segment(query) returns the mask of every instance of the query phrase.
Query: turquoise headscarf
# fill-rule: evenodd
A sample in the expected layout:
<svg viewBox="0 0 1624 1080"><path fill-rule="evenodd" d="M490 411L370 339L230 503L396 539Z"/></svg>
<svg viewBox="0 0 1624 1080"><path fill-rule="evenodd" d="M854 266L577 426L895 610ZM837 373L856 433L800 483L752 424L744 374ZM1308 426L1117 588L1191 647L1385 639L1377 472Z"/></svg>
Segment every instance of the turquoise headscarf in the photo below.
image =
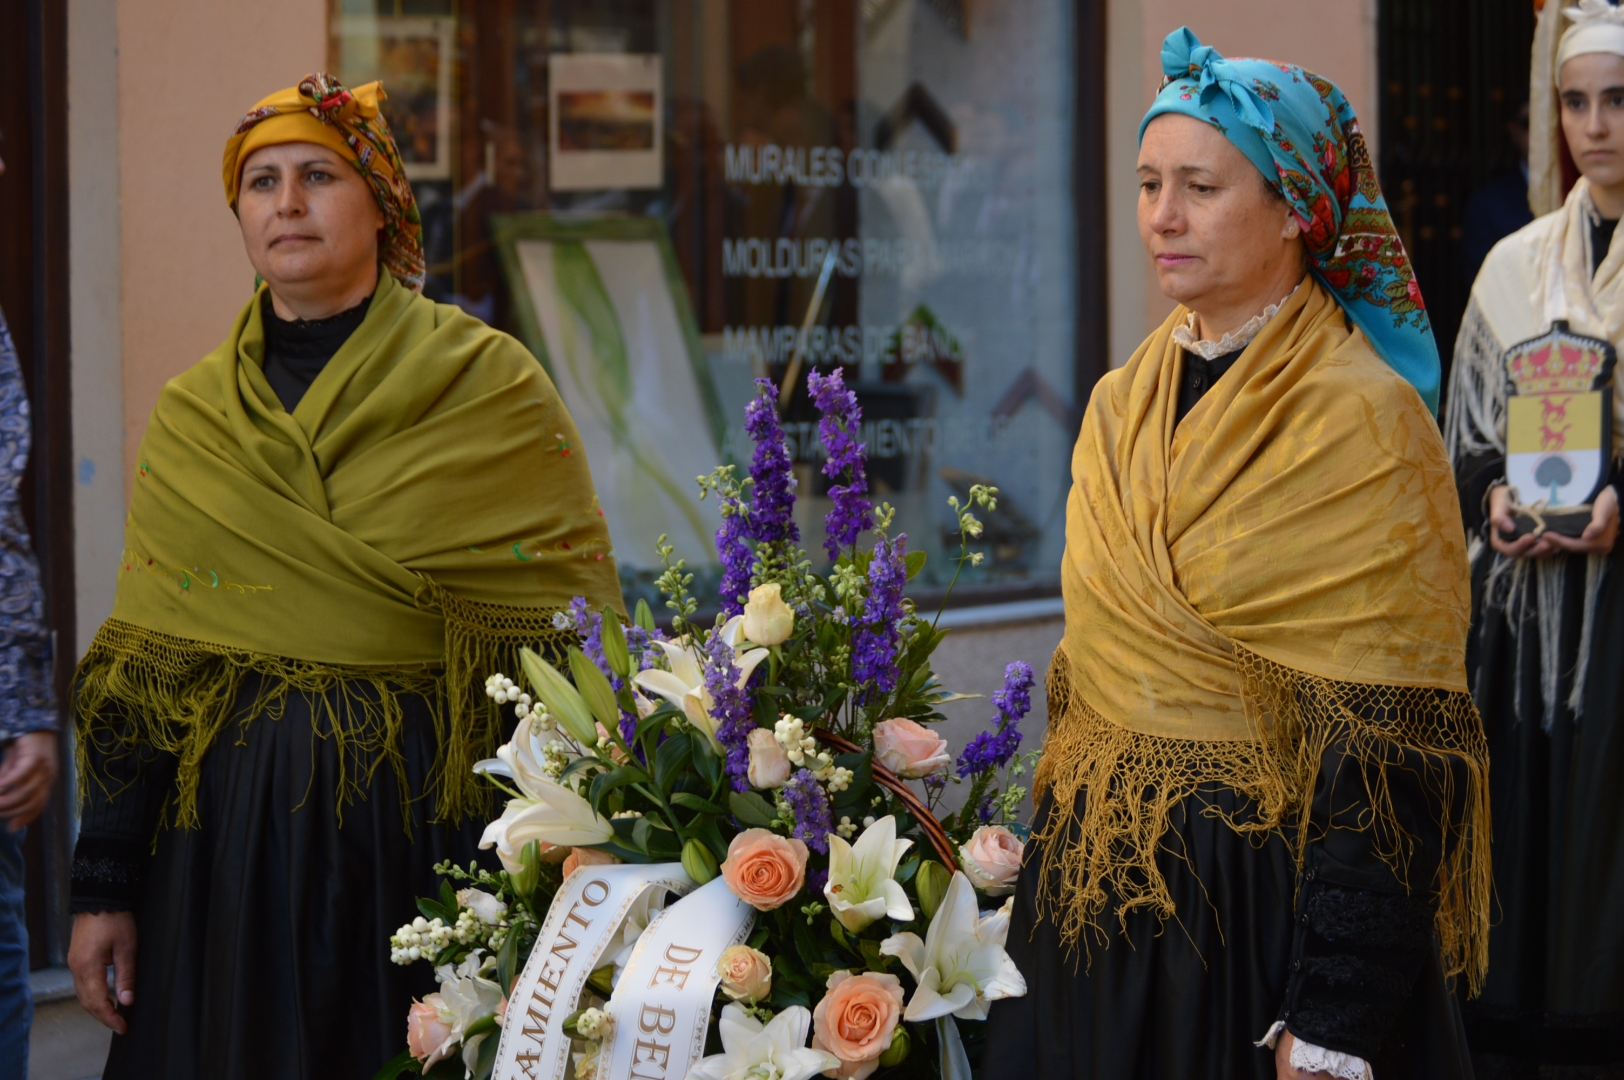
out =
<svg viewBox="0 0 1624 1080"><path fill-rule="evenodd" d="M1434 414L1438 407L1440 359L1414 270L1392 221L1352 107L1335 84L1300 67L1261 59L1226 59L1183 26L1166 37L1161 54L1164 78L1161 90L1140 125L1140 140L1151 119L1174 112L1209 122L1239 148L1288 201L1303 228L1312 269L1369 339L1383 360L1415 387Z"/></svg>

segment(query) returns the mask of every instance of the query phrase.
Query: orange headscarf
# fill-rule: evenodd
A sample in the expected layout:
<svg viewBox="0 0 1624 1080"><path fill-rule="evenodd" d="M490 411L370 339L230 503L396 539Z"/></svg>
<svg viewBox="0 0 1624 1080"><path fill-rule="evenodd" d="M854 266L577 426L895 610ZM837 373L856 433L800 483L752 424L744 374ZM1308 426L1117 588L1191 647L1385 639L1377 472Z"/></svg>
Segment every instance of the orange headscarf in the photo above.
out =
<svg viewBox="0 0 1624 1080"><path fill-rule="evenodd" d="M329 147L352 162L371 187L385 221L379 255L381 264L399 283L416 292L422 292L425 272L419 212L396 144L379 106L387 97L379 81L349 90L328 73L319 72L306 76L298 85L267 96L245 115L225 146L221 174L229 206L236 210L243 165L254 151L266 146L306 141Z"/></svg>

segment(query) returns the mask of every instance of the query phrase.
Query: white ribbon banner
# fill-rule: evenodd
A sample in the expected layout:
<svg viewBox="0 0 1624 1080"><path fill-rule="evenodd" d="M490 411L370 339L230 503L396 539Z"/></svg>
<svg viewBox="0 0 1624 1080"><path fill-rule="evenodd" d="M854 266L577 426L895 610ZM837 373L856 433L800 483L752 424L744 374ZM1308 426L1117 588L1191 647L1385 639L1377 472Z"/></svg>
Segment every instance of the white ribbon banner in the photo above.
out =
<svg viewBox="0 0 1624 1080"><path fill-rule="evenodd" d="M719 876L661 912L642 934L605 1010L615 1018L612 1044L603 1050L608 1070L599 1069L599 1080L683 1080L704 1051L711 1007L720 977L718 962L726 947L744 942L750 932L755 911L731 893L724 880Z"/></svg>
<svg viewBox="0 0 1624 1080"><path fill-rule="evenodd" d="M652 890L685 894L695 887L678 863L585 866L578 869L562 884L550 908L531 955L509 998L492 1080L562 1080L570 1060L571 1039L563 1032L563 1022L576 1010L585 985L637 901Z"/></svg>

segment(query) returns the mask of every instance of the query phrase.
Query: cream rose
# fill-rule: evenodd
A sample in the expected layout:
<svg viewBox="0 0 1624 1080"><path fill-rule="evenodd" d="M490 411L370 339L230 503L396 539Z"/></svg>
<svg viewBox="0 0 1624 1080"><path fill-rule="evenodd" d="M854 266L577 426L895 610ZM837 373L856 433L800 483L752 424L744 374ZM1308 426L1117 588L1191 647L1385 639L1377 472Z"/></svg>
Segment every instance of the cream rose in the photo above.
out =
<svg viewBox="0 0 1624 1080"><path fill-rule="evenodd" d="M769 647L778 645L788 639L794 628L794 611L783 602L779 583L770 583L758 586L750 591L743 613L742 631L744 638L752 644Z"/></svg>
<svg viewBox="0 0 1624 1080"><path fill-rule="evenodd" d="M409 1010L407 1038L409 1053L425 1067L431 1066L447 1056L449 1048L447 1044L452 1038L452 1020L440 1006L442 1000L439 994L431 994L424 1000L414 1001Z"/></svg>
<svg viewBox="0 0 1624 1080"><path fill-rule="evenodd" d="M1012 893L1019 873L1024 849L1023 842L1004 826L990 825L978 828L967 844L960 848L960 865L974 886L987 894L997 896Z"/></svg>
<svg viewBox="0 0 1624 1080"><path fill-rule="evenodd" d="M746 945L734 945L725 949L717 965L723 992L733 1000L763 1001L770 996L772 985L772 970L770 958L759 951Z"/></svg>
<svg viewBox="0 0 1624 1080"><path fill-rule="evenodd" d="M882 765L900 777L914 779L934 774L949 765L951 760L946 740L911 719L893 718L874 725L873 736L876 757Z"/></svg>
<svg viewBox="0 0 1624 1080"><path fill-rule="evenodd" d="M756 727L748 735L749 760L748 781L754 787L760 789L771 789L783 786L792 771L792 766L786 752L771 730Z"/></svg>
<svg viewBox="0 0 1624 1080"><path fill-rule="evenodd" d="M721 872L730 890L738 897L759 910L767 911L780 907L800 891L804 883L808 849L802 840L779 836L763 828L753 828L736 835L729 845L727 858L721 865Z"/></svg>
<svg viewBox="0 0 1624 1080"><path fill-rule="evenodd" d="M599 849L582 847L572 849L562 865L562 875L566 880L573 871L584 866L605 865L618 864L621 860L612 854Z"/></svg>
<svg viewBox="0 0 1624 1080"><path fill-rule="evenodd" d="M863 1080L876 1070L879 1058L889 1047L902 1013L905 992L896 976L867 972L854 976L848 971L835 971L828 977L828 992L815 1008L813 1016L814 1031L813 1046L832 1054L840 1060L840 1066L823 1074L845 1080Z"/></svg>

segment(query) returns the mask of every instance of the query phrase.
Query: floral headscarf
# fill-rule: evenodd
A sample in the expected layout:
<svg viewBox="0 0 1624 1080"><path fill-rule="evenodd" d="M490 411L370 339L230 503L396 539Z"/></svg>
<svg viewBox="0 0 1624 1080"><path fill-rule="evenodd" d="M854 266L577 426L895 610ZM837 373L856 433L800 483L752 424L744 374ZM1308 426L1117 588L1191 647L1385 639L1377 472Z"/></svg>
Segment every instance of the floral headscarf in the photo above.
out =
<svg viewBox="0 0 1624 1080"><path fill-rule="evenodd" d="M1296 65L1258 59L1226 59L1183 26L1166 37L1161 51L1164 84L1140 126L1140 139L1151 120L1166 113L1179 113L1210 123L1240 149L1287 200L1303 229L1312 269L1365 334L1381 357L1416 389L1434 414L1439 403L1440 361L1422 296L1406 251L1392 221L1352 107L1335 84Z"/></svg>
<svg viewBox="0 0 1624 1080"><path fill-rule="evenodd" d="M307 75L298 85L266 97L245 115L226 144L223 160L223 181L229 205L236 210L242 167L253 151L266 146L297 142L311 142L327 146L351 161L370 186L385 221L379 255L381 264L398 282L417 293L422 291L425 273L420 216L398 148L379 106L386 96L380 82L372 82L350 90L325 71Z"/></svg>

